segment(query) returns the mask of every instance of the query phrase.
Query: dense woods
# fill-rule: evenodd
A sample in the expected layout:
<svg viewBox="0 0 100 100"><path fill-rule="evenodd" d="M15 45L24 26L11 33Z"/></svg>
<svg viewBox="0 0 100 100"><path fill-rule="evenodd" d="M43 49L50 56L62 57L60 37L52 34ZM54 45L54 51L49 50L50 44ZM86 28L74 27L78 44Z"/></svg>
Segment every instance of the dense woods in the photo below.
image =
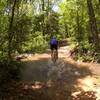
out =
<svg viewBox="0 0 100 100"><path fill-rule="evenodd" d="M33 52L43 51L44 49L48 48L48 42L50 38L54 35L56 35L59 40L64 39L69 39L74 46L78 45L78 53L77 53L80 59L81 52L83 54L84 50L89 56L93 57L94 55L99 56L100 48L100 33L99 35L100 27L100 1L98 0L85 0L87 1L81 0L68 0L64 1L50 0L37 0L39 1L33 0L13 0L15 1L7 0L1 0L0 3L0 39L1 41L0 46L1 44L0 51L0 59L6 58L11 59L11 55L17 53L21 53L28 52L32 51Z"/></svg>
<svg viewBox="0 0 100 100"><path fill-rule="evenodd" d="M25 54L33 54L37 53L40 54L46 52L47 49L49 49L49 43L50 39L54 36L56 36L59 42L59 44L65 42L63 41L67 42L63 45L67 45L71 48L69 54L70 52L71 59L72 57L75 61L90 62L95 62L99 64L100 62L100 0L0 0L0 84L2 88L3 83L7 83L9 80L16 79L20 80L20 70L22 70L24 65L20 60L20 58L17 59L18 55ZM2 91L1 93L0 91L0 96L3 95ZM1 100L5 100L7 99L3 99ZM10 99L8 100L12 100L14 99ZM69 98L70 96L66 97ZM1 92L1 87L0 90Z"/></svg>

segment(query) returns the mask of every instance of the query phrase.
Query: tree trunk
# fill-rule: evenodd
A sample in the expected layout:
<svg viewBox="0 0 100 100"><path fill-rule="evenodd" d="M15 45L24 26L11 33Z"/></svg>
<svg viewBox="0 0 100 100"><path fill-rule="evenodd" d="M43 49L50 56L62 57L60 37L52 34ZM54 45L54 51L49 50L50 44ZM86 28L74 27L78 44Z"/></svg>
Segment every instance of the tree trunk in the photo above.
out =
<svg viewBox="0 0 100 100"><path fill-rule="evenodd" d="M82 41L82 27L80 22L79 9L78 8L76 14L77 14L76 18L77 30L76 29L77 32L76 37L78 42Z"/></svg>
<svg viewBox="0 0 100 100"><path fill-rule="evenodd" d="M45 32L44 27L44 0L42 0L42 6L43 18L42 27L43 37L44 35L44 30Z"/></svg>
<svg viewBox="0 0 100 100"><path fill-rule="evenodd" d="M100 48L99 41L98 32L96 22L96 20L93 7L92 0L87 0L88 14L89 16L90 28L92 35L93 41L95 45L97 51L99 51L99 46Z"/></svg>
<svg viewBox="0 0 100 100"><path fill-rule="evenodd" d="M18 0L14 0L13 6L12 9L11 17L9 25L8 34L8 57L10 61L11 59L12 47L12 43L13 31L12 32L13 24L14 16L15 8L17 1Z"/></svg>

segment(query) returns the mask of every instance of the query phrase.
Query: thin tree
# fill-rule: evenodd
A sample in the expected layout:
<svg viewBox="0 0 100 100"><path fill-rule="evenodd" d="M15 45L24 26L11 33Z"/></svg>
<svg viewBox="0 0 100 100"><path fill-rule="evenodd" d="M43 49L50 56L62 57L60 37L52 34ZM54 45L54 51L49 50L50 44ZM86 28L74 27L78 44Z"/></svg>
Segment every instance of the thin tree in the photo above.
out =
<svg viewBox="0 0 100 100"><path fill-rule="evenodd" d="M90 28L92 35L93 41L95 45L97 51L99 51L100 47L99 42L98 29L97 28L95 15L93 7L92 0L87 0L88 14L89 16Z"/></svg>
<svg viewBox="0 0 100 100"><path fill-rule="evenodd" d="M17 1L18 0L14 0L12 8L11 17L9 25L8 34L8 55L9 61L11 59L12 47L12 43L13 33L13 29L12 31L13 27L14 15L16 5Z"/></svg>

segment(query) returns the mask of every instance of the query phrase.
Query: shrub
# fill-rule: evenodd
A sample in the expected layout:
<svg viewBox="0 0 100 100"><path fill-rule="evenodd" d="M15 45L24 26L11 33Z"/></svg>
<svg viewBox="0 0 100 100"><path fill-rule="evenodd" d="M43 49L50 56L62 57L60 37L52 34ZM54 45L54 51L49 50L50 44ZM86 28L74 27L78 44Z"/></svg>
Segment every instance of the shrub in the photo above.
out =
<svg viewBox="0 0 100 100"><path fill-rule="evenodd" d="M4 60L0 62L0 84L7 82L11 80L19 80L20 78L20 67L21 69L20 65L21 67L21 62L13 61L12 60L9 64L7 60Z"/></svg>

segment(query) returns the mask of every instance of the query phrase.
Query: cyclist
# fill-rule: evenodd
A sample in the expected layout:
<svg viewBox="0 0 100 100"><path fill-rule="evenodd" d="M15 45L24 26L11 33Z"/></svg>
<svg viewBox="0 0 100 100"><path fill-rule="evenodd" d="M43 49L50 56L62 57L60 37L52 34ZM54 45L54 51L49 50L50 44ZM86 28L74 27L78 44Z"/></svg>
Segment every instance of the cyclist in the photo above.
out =
<svg viewBox="0 0 100 100"><path fill-rule="evenodd" d="M53 36L50 41L50 45L51 53L51 58L53 54L53 51L56 50L57 57L58 59L58 42L56 38L56 37Z"/></svg>

